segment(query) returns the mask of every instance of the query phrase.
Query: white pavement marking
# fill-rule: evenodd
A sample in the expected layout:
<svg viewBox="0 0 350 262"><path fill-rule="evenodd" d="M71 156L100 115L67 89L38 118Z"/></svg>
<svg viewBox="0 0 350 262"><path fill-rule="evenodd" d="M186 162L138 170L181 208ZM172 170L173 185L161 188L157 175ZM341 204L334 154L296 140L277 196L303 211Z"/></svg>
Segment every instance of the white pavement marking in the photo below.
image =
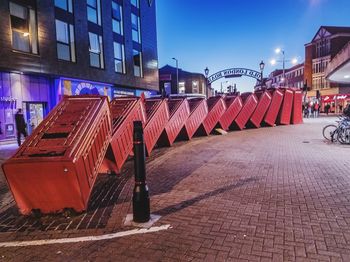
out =
<svg viewBox="0 0 350 262"><path fill-rule="evenodd" d="M105 240L123 237L132 235L156 232L169 229L171 225L167 224L168 225L164 225L157 227L153 227L146 229L137 229L120 232L115 233L96 236L90 236L73 238L51 239L42 240L24 241L2 242L0 242L0 247L15 247L36 246L54 244L76 243L80 242L95 241Z"/></svg>

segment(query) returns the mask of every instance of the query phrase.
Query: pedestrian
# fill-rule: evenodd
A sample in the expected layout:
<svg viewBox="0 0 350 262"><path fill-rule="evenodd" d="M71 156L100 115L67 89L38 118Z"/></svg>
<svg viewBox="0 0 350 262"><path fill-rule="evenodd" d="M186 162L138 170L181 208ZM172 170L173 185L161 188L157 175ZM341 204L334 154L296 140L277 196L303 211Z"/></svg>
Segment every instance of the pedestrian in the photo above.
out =
<svg viewBox="0 0 350 262"><path fill-rule="evenodd" d="M317 118L319 114L319 105L317 101L314 105L314 118Z"/></svg>
<svg viewBox="0 0 350 262"><path fill-rule="evenodd" d="M325 107L326 114L328 115L329 114L330 106L328 103Z"/></svg>
<svg viewBox="0 0 350 262"><path fill-rule="evenodd" d="M18 146L22 145L21 144L21 135L22 133L24 137L27 137L26 126L26 125L22 111L22 110L20 107L15 115L15 119L17 134L17 138Z"/></svg>
<svg viewBox="0 0 350 262"><path fill-rule="evenodd" d="M308 107L308 118L311 117L312 113L312 102L309 102Z"/></svg>

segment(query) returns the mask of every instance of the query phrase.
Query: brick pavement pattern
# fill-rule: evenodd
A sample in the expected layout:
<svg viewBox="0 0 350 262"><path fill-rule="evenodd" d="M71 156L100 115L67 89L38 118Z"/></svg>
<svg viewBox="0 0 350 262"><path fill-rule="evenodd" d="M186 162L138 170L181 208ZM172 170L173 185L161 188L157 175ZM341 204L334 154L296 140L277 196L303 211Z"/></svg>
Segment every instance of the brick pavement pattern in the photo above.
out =
<svg viewBox="0 0 350 262"><path fill-rule="evenodd" d="M321 134L322 126L335 118L308 119L304 125L286 126L246 130L241 132L232 132L227 135L198 138L186 143L178 143L172 148L158 150L147 162L147 180L150 188L152 213L163 216L155 225L171 224L171 228L164 231L109 240L70 244L60 244L28 247L0 248L0 261L196 261L350 261L350 146L325 143ZM99 183L117 193L117 197L104 193L112 200L89 211L102 212L101 208L108 208L108 215L101 227L91 228L45 229L38 227L25 228L22 233L14 227L0 234L0 241L44 239L93 235L129 230L123 223L127 213L131 213L131 199L134 179L108 178L102 176ZM14 203L9 194L2 189L0 196L10 207L0 209L0 228L4 222L1 218ZM17 217L15 221L20 227L29 218ZM38 224L53 218L44 218L36 219ZM128 175L132 166L130 161L125 171ZM4 178L0 178L0 188L4 188ZM76 217L81 217L87 214L81 214Z"/></svg>

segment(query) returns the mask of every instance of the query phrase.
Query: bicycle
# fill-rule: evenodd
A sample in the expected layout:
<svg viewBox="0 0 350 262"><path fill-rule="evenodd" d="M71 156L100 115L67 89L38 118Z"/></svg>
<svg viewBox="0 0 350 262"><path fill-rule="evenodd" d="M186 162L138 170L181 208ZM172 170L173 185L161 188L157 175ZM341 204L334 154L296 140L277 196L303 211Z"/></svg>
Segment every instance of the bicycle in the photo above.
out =
<svg viewBox="0 0 350 262"><path fill-rule="evenodd" d="M338 124L338 126L331 124L324 127L322 132L324 138L332 142L338 141L339 143L344 144L350 144L350 118L346 116L339 116L340 120L335 122L339 123Z"/></svg>

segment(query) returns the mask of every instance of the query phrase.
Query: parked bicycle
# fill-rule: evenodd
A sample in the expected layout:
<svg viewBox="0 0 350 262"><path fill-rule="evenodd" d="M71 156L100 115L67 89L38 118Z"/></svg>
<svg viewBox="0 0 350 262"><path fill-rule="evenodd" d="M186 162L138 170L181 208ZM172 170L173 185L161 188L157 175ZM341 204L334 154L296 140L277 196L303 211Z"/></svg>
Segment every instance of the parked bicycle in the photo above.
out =
<svg viewBox="0 0 350 262"><path fill-rule="evenodd" d="M340 116L339 119L341 120L337 121L338 125L332 124L328 125L323 128L323 134L324 138L332 142L338 141L339 143L344 144L350 144L350 117L346 116Z"/></svg>

